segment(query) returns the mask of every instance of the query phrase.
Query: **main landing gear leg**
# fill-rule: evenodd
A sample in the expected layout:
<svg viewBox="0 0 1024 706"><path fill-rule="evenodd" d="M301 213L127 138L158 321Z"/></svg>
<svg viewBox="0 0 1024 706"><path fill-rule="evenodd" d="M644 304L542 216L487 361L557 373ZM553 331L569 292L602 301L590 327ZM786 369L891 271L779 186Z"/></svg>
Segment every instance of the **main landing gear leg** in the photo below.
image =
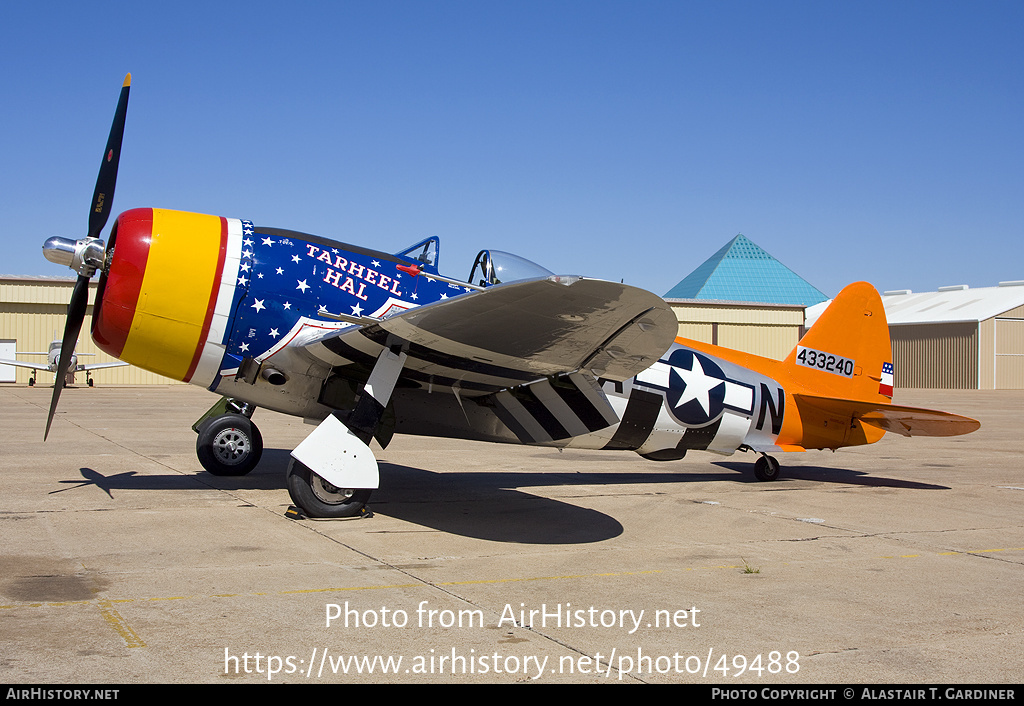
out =
<svg viewBox="0 0 1024 706"><path fill-rule="evenodd" d="M287 478L287 485L292 501L310 518L339 518L360 516L371 492L379 486L378 467L369 444L378 428L407 356L397 345L393 349L385 348L380 355L348 420L344 422L335 414L329 416L300 444L292 451Z"/></svg>
<svg viewBox="0 0 1024 706"><path fill-rule="evenodd" d="M251 420L255 406L223 397L192 426L198 435L196 447L197 456L204 469L215 476L239 476L247 474L259 463L263 450L263 440L258 428Z"/></svg>
<svg viewBox="0 0 1024 706"><path fill-rule="evenodd" d="M760 481L775 481L780 475L781 467L777 459L769 455L762 453L761 457L756 461L754 468L755 477Z"/></svg>

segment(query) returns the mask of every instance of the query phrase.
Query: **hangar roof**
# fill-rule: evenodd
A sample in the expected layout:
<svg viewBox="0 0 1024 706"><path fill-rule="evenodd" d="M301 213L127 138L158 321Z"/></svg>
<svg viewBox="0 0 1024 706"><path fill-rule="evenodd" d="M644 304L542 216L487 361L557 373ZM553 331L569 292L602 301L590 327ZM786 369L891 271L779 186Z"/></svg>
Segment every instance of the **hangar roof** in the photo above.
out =
<svg viewBox="0 0 1024 706"><path fill-rule="evenodd" d="M898 290L886 292L882 295L887 321L891 325L936 323L977 322L989 319L1019 307L1024 307L1024 280L1020 281L1002 282L997 287L970 288L966 285L942 287L937 291L915 293L908 290ZM828 305L828 301L806 309L806 325L811 326Z"/></svg>
<svg viewBox="0 0 1024 706"><path fill-rule="evenodd" d="M1002 282L996 287L970 288L966 285L943 287L934 292L915 293L905 290L886 292L882 298L889 324L908 324L983 321L1024 305L1024 281Z"/></svg>

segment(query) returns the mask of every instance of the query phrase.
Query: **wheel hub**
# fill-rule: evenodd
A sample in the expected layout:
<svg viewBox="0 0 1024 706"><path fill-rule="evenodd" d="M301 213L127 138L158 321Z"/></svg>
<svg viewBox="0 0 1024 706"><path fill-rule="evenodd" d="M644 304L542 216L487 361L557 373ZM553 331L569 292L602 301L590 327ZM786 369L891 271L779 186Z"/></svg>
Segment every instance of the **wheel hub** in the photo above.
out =
<svg viewBox="0 0 1024 706"><path fill-rule="evenodd" d="M236 428L229 428L220 432L215 436L212 447L217 460L227 465L236 465L245 460L251 449L249 438Z"/></svg>
<svg viewBox="0 0 1024 706"><path fill-rule="evenodd" d="M315 496L324 503L333 504L342 504L348 502L352 497L354 493L354 489L345 489L339 488L327 482L317 475L313 474L311 479L310 486Z"/></svg>

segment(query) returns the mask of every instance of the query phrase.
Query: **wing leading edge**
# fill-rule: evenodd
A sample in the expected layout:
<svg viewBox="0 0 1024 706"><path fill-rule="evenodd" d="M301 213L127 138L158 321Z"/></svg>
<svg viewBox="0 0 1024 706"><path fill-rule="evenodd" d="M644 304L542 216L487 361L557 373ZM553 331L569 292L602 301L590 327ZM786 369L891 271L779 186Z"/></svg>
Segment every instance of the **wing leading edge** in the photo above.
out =
<svg viewBox="0 0 1024 706"><path fill-rule="evenodd" d="M623 284L583 278L555 276L503 284L418 307L365 327L343 329L308 345L309 352L332 365L371 364L383 346L403 345L408 355L401 378L422 385L452 386L468 396L489 394L544 378L585 370L597 377L620 381L633 376L658 359L673 342L678 326L674 313L661 298L644 290Z"/></svg>
<svg viewBox="0 0 1024 706"><path fill-rule="evenodd" d="M50 369L49 365L45 364L38 364L15 360L4 359L0 359L0 365L7 365L37 370L46 371Z"/></svg>

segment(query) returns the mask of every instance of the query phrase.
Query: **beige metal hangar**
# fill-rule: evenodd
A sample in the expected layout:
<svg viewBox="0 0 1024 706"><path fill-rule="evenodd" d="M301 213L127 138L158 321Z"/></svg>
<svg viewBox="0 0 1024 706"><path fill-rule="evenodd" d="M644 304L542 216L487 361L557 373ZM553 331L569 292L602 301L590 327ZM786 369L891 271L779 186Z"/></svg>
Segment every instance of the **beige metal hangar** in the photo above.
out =
<svg viewBox="0 0 1024 706"><path fill-rule="evenodd" d="M716 301L712 300L666 298L666 302L671 306L679 323L679 336L685 338L727 347L778 360L784 359L797 344L804 332L805 306L792 304L768 304L759 302Z"/></svg>
<svg viewBox="0 0 1024 706"><path fill-rule="evenodd" d="M22 353L40 353L48 351L51 342L62 338L68 305L76 279L36 276L0 276L0 358L19 360L46 365L47 360L45 355L22 355ZM153 384L181 384L168 378L131 366L92 370L91 375L96 385ZM88 308L76 350L81 364L112 362L116 360L97 348L90 335L93 307L97 282L93 281L90 285ZM28 383L33 371L27 368L0 365L0 382ZM52 385L53 373L40 370L35 376L39 385ZM75 382L82 385L85 381L85 373L78 373Z"/></svg>
<svg viewBox="0 0 1024 706"><path fill-rule="evenodd" d="M942 287L936 292L914 293L908 290L885 291L883 299L892 340L896 387L905 388L978 389L1024 389L1024 281L1000 282L998 287L970 288L966 285Z"/></svg>

